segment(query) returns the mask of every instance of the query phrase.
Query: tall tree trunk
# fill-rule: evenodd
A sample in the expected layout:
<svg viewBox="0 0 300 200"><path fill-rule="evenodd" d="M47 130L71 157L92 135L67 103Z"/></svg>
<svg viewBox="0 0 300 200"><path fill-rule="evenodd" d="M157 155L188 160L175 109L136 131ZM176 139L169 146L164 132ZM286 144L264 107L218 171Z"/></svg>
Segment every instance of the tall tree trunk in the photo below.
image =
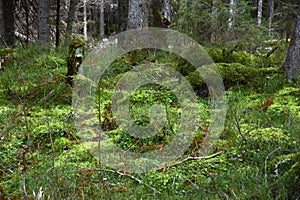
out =
<svg viewBox="0 0 300 200"><path fill-rule="evenodd" d="M43 44L50 43L51 39L50 30L50 7L49 0L39 0L38 3L38 41Z"/></svg>
<svg viewBox="0 0 300 200"><path fill-rule="evenodd" d="M0 48L4 46L5 45L3 41L4 41L5 27L4 19L3 14L3 8L4 10L3 4L3 0L0 0L0 28L1 26L0 31Z"/></svg>
<svg viewBox="0 0 300 200"><path fill-rule="evenodd" d="M129 7L128 16L127 29L133 29L137 28L148 27L148 23L149 23L148 19L149 15L149 1L145 0L129 0Z"/></svg>
<svg viewBox="0 0 300 200"><path fill-rule="evenodd" d="M285 73L288 80L293 82L294 80L295 82L300 74L300 6L299 6L297 11L297 15L296 22L294 28L290 45L288 50L286 59L285 64Z"/></svg>
<svg viewBox="0 0 300 200"><path fill-rule="evenodd" d="M87 0L83 0L83 29L84 39L86 42L88 38L87 37Z"/></svg>
<svg viewBox="0 0 300 200"><path fill-rule="evenodd" d="M15 9L14 2L13 0L3 0L3 15L5 31L4 36L5 43L9 46L13 46L14 45L15 37L15 26L14 13Z"/></svg>
<svg viewBox="0 0 300 200"><path fill-rule="evenodd" d="M99 9L100 7L100 36L103 37L105 33L105 29L104 16L104 0L100 0Z"/></svg>
<svg viewBox="0 0 300 200"><path fill-rule="evenodd" d="M30 31L29 18L29 9L28 0L25 0L24 3L25 10L26 20L26 43L30 42L29 41L29 31L30 33L29 29Z"/></svg>
<svg viewBox="0 0 300 200"><path fill-rule="evenodd" d="M213 19L211 21L211 27L216 27L216 19L218 10L217 9L217 0L212 0L211 5L211 12ZM215 40L216 32L215 34L215 30L214 28L210 35L210 39L211 41Z"/></svg>
<svg viewBox="0 0 300 200"><path fill-rule="evenodd" d="M271 35L272 29L272 22L274 15L274 0L268 0L268 31L269 35Z"/></svg>
<svg viewBox="0 0 300 200"><path fill-rule="evenodd" d="M119 33L125 31L126 31L127 27L128 16L129 10L129 0L119 0L118 3L118 31Z"/></svg>
<svg viewBox="0 0 300 200"><path fill-rule="evenodd" d="M67 21L66 33L66 37L65 44L68 45L69 41L70 41L73 30L73 26L75 15L76 9L78 2L78 0L70 0L68 15L67 19L66 23Z"/></svg>
<svg viewBox="0 0 300 200"><path fill-rule="evenodd" d="M263 0L259 0L258 2L258 6L257 19L257 26L261 26L262 20L262 16L263 4Z"/></svg>
<svg viewBox="0 0 300 200"><path fill-rule="evenodd" d="M162 12L164 17L170 22L171 22L172 12L172 6L170 4L170 0L164 0L164 2Z"/></svg>
<svg viewBox="0 0 300 200"><path fill-rule="evenodd" d="M57 1L56 4L57 2L56 7L56 47L58 47L60 42L60 27L59 29L60 23L60 0L55 0Z"/></svg>
<svg viewBox="0 0 300 200"><path fill-rule="evenodd" d="M231 30L232 30L232 29L234 25L235 10L236 4L235 0L230 0L229 11L230 16L228 20L228 29Z"/></svg>

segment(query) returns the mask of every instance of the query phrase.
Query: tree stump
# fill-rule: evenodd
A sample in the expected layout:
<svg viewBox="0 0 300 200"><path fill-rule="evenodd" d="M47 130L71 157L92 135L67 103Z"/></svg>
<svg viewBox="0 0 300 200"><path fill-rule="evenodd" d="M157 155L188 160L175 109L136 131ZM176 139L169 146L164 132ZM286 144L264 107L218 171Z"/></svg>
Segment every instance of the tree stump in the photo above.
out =
<svg viewBox="0 0 300 200"><path fill-rule="evenodd" d="M82 62L83 57L84 53L84 46L85 44L83 40L79 38L74 38L76 39L72 39L69 45L69 51L67 59L67 72L66 77L67 75L66 82L71 86L73 86L73 77L78 73L78 69Z"/></svg>

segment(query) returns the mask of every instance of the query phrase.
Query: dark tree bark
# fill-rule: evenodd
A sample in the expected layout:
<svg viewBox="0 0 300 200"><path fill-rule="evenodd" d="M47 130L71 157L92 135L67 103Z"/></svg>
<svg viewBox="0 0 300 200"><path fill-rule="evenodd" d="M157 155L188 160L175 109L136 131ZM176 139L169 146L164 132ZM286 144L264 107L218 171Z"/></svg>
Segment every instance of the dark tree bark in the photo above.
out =
<svg viewBox="0 0 300 200"><path fill-rule="evenodd" d="M291 42L288 50L286 59L285 64L285 71L286 77L288 80L293 82L296 81L300 73L300 5L297 10L297 16L296 21L292 35Z"/></svg>
<svg viewBox="0 0 300 200"><path fill-rule="evenodd" d="M56 47L58 47L60 42L60 27L59 29L60 23L60 0L56 0L56 4L57 2L56 7Z"/></svg>
<svg viewBox="0 0 300 200"><path fill-rule="evenodd" d="M68 14L67 20L66 23L67 21L66 34L66 39L65 43L68 44L70 40L72 34L73 28L73 24L75 16L76 9L78 2L78 0L70 0L70 2Z"/></svg>
<svg viewBox="0 0 300 200"><path fill-rule="evenodd" d="M127 27L128 14L129 4L129 0L119 0L118 5L118 31L119 33L125 31L126 31Z"/></svg>
<svg viewBox="0 0 300 200"><path fill-rule="evenodd" d="M14 0L9 0L11 1L5 0L2 1L3 7L3 12L4 26L5 33L4 34L4 39L5 43L9 46L13 46L14 45L15 37L15 30L14 11L15 9L14 4Z"/></svg>
<svg viewBox="0 0 300 200"><path fill-rule="evenodd" d="M149 19L149 10L150 4L151 2L144 0L129 0L128 18L127 23L127 29L133 29L145 27L148 27Z"/></svg>
<svg viewBox="0 0 300 200"><path fill-rule="evenodd" d="M39 0L38 3L38 41L42 44L50 43L51 39L50 32L50 7L49 0Z"/></svg>
<svg viewBox="0 0 300 200"><path fill-rule="evenodd" d="M4 9L3 4L3 0L0 0L0 28L1 26L0 31L0 48L6 44L4 44L5 40L4 42L5 25L3 15L3 7Z"/></svg>

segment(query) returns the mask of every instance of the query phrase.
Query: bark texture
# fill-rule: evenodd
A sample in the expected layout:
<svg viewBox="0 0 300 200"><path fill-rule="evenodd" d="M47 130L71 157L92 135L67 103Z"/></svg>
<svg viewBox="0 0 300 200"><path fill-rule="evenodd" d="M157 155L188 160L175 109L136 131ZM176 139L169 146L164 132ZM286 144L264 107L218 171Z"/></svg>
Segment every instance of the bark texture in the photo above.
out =
<svg viewBox="0 0 300 200"><path fill-rule="evenodd" d="M43 44L50 43L51 39L50 30L50 7L49 0L39 0L38 3L38 41Z"/></svg>
<svg viewBox="0 0 300 200"><path fill-rule="evenodd" d="M14 45L15 35L14 37L15 33L14 10L14 2L13 0L7 1L9 0L3 0L2 2L3 10L2 15L4 22L4 36L3 38L7 46L12 46Z"/></svg>
<svg viewBox="0 0 300 200"><path fill-rule="evenodd" d="M297 11L297 15L296 22L294 28L290 45L288 51L285 64L285 71L286 77L290 82L296 81L300 73L300 5Z"/></svg>
<svg viewBox="0 0 300 200"><path fill-rule="evenodd" d="M148 27L149 21L149 14L150 6L149 1L145 0L129 0L128 19L127 25L127 29L133 29L137 28Z"/></svg>

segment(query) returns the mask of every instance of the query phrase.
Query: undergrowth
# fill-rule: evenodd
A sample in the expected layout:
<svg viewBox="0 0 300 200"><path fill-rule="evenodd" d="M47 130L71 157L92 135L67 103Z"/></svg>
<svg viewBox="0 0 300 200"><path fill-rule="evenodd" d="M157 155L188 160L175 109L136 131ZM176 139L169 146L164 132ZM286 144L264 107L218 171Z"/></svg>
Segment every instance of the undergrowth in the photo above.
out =
<svg viewBox="0 0 300 200"><path fill-rule="evenodd" d="M186 156L197 156L210 121L211 98L198 90L205 89L201 80L189 63L174 55L159 51L155 52L149 51L143 59L139 59L133 63L125 56L115 61L100 83L100 96L102 100L97 108L100 115L100 125L110 139L125 150L144 153L162 148L174 137L179 126L179 119L181 111L177 98L167 89L154 84L139 88L130 95L131 116L135 124L146 125L150 123L149 108L158 104L165 106L168 111L167 125L157 134L152 137L144 139L136 139L125 132L117 124L111 110L111 97L115 85L125 72L142 63L163 63L170 66L184 74L199 95L196 100L199 106L201 122L194 134L195 138L183 156L174 161L180 164L159 167L147 173L137 174L129 172L123 173L105 166L86 150L79 137L73 120L72 99L72 88L65 83L66 65L66 48L54 51L50 48L42 53L34 46L15 49L11 62L0 72L0 183L0 188L6 199L19 199L37 192L41 187L44 192L44 199L196 199L296 199L300 197L299 190L300 165L299 154L300 112L299 87L286 82L278 65L279 61L274 58L264 58L244 52L234 52L232 63L215 54L223 52L216 49L213 57L225 81L228 106L226 121L222 134L208 154L220 153L212 158L182 161ZM262 63L269 64L262 67Z"/></svg>

